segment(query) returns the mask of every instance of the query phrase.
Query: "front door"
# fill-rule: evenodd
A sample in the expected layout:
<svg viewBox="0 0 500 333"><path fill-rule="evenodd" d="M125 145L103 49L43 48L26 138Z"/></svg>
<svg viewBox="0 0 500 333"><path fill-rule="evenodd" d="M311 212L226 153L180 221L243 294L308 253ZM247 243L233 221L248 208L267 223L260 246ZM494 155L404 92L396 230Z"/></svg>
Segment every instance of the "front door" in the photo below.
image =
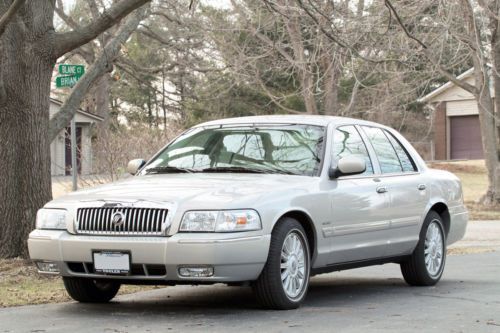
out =
<svg viewBox="0 0 500 333"><path fill-rule="evenodd" d="M335 131L333 141L334 158L337 162L340 158L350 155L355 155L365 159L367 168L364 174L352 176L345 176L331 181L330 194L333 214L332 219L332 225L328 228L326 233L332 240L331 264L343 263L373 258L384 257L387 247L386 235L390 222L387 213L389 206L389 198L385 190L384 180L376 176L378 170L374 170L374 164L370 158L366 145L356 127L350 125L338 127Z"/></svg>

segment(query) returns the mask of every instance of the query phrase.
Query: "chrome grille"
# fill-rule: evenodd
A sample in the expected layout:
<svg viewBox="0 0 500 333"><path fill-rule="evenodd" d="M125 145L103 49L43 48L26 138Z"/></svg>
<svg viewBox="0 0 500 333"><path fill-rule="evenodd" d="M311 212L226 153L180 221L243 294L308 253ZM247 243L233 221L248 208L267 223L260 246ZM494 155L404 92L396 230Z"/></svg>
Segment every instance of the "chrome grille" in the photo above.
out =
<svg viewBox="0 0 500 333"><path fill-rule="evenodd" d="M165 221L168 213L168 209L150 208L124 207L93 207L91 208L78 208L77 213L76 231L80 234L126 235L139 235L154 236L162 234L162 225ZM112 222L116 212L120 212L124 215L123 223L117 224Z"/></svg>

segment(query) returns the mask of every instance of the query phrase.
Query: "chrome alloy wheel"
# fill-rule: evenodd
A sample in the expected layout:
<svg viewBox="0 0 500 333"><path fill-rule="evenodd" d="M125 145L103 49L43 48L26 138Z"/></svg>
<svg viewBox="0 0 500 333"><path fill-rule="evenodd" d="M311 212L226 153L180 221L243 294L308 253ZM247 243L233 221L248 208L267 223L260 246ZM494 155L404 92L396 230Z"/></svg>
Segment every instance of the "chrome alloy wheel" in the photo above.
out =
<svg viewBox="0 0 500 333"><path fill-rule="evenodd" d="M435 276L439 274L443 264L444 246L442 231L437 221L432 221L429 225L426 234L424 252L426 269L431 276Z"/></svg>
<svg viewBox="0 0 500 333"><path fill-rule="evenodd" d="M283 244L281 252L281 279L283 288L288 298L293 299L298 297L303 292L306 281L306 250L302 239L296 231L291 231L286 237Z"/></svg>

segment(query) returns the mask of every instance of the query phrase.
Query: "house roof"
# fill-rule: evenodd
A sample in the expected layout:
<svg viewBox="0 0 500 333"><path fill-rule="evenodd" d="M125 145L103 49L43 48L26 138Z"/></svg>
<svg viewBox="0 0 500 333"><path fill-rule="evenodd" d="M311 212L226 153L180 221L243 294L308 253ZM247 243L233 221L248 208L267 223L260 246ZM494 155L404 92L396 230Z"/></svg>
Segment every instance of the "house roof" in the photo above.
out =
<svg viewBox="0 0 500 333"><path fill-rule="evenodd" d="M434 98L455 86L454 82L449 81L448 82L440 86L432 91L426 95L418 99L417 101L421 103L425 103L430 101ZM464 80L471 76L473 74L474 68L470 68L470 69L466 71L457 77L458 80Z"/></svg>
<svg viewBox="0 0 500 333"><path fill-rule="evenodd" d="M104 119L103 117L93 114L83 110L84 109L79 108L78 110L77 108L77 113L90 118L97 121L103 121ZM54 98L50 98L50 102L55 104L59 106L63 106L63 102L59 100Z"/></svg>

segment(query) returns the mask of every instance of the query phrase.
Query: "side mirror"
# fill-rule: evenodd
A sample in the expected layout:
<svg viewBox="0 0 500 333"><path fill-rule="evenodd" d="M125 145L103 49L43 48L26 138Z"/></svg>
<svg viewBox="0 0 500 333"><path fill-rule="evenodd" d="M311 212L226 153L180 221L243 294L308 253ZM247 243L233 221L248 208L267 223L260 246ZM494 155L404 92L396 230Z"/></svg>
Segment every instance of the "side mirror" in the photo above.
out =
<svg viewBox="0 0 500 333"><path fill-rule="evenodd" d="M146 161L142 159L132 159L128 164L126 170L129 174L134 175L136 174L139 169L140 169L145 165Z"/></svg>
<svg viewBox="0 0 500 333"><path fill-rule="evenodd" d="M330 178L335 179L341 176L354 175L363 173L366 169L366 163L364 159L356 156L351 155L341 158L338 162L337 166L330 168L329 173Z"/></svg>

